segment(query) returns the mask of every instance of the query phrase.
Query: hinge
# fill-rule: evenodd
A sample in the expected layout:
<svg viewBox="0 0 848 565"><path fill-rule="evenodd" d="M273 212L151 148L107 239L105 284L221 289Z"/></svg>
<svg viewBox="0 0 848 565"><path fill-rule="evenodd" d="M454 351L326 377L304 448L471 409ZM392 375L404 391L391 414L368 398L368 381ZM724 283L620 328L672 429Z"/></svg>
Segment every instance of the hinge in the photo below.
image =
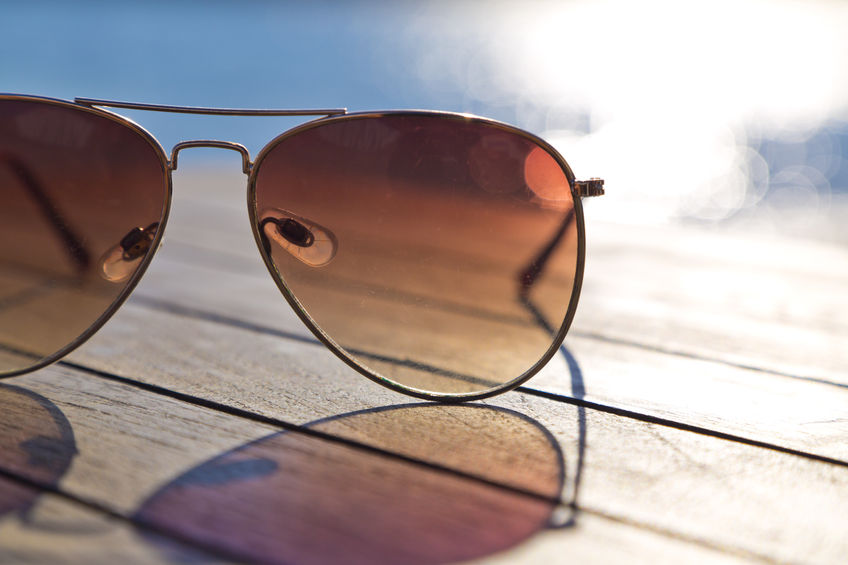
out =
<svg viewBox="0 0 848 565"><path fill-rule="evenodd" d="M587 180L578 180L574 182L574 187L579 197L593 197L600 196L605 194L604 187L604 180L599 178L591 178Z"/></svg>

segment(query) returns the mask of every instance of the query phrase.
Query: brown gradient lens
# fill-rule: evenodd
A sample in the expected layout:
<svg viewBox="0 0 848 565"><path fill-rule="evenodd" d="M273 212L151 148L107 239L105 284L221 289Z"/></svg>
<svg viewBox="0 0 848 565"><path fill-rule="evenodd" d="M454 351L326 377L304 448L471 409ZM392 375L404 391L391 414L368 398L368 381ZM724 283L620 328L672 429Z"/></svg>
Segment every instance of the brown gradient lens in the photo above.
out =
<svg viewBox="0 0 848 565"><path fill-rule="evenodd" d="M254 179L255 221L261 243L270 257L270 267L317 326L357 364L402 387L438 394L482 393L514 382L537 365L563 332L580 269L578 222L571 191L570 174L541 142L516 129L483 120L436 114L409 113L329 119L280 137L258 157Z"/></svg>
<svg viewBox="0 0 848 565"><path fill-rule="evenodd" d="M0 100L0 293L0 375L23 371L44 363L66 349L77 345L89 330L102 322L128 291L136 271L153 248L153 240L163 219L169 184L161 150L143 133L127 123L65 103L5 98Z"/></svg>

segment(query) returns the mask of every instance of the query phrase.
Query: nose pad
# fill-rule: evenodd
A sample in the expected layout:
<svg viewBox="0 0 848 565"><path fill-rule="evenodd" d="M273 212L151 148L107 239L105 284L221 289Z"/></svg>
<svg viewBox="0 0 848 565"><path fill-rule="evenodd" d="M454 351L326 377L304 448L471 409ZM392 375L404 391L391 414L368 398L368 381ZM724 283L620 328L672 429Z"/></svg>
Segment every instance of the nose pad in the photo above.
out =
<svg viewBox="0 0 848 565"><path fill-rule="evenodd" d="M312 221L282 209L271 208L261 211L259 225L266 253L270 254L270 241L274 242L300 261L313 267L320 267L328 264L334 257L338 248L338 241L335 235L328 229Z"/></svg>
<svg viewBox="0 0 848 565"><path fill-rule="evenodd" d="M147 253L156 235L159 223L155 222L144 228L134 227L123 237L119 243L108 250L100 259L101 276L111 282L122 282L131 276L139 262Z"/></svg>

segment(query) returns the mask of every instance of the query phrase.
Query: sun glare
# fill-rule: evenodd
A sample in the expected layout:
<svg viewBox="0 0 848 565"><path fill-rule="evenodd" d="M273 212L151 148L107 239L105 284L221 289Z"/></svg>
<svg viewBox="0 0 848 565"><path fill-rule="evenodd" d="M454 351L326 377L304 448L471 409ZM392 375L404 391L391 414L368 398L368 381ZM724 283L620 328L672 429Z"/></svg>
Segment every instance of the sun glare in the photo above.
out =
<svg viewBox="0 0 848 565"><path fill-rule="evenodd" d="M603 174L614 198L596 211L614 220L652 223L678 217L720 220L760 201L774 181L798 183L802 194L812 190L819 199L831 189L825 177L812 166L792 171L771 171L757 148L760 139L804 141L829 122L848 119L848 3L747 0L723 0L698 4L656 0L638 3L612 0L601 2L582 2L500 5L490 20L474 24L463 18L436 22L436 11L423 15L413 27L414 42L426 38L433 47L417 57L422 81L436 89L445 84L464 84L468 98L494 106L514 106L521 124L542 132L565 156L579 177Z"/></svg>

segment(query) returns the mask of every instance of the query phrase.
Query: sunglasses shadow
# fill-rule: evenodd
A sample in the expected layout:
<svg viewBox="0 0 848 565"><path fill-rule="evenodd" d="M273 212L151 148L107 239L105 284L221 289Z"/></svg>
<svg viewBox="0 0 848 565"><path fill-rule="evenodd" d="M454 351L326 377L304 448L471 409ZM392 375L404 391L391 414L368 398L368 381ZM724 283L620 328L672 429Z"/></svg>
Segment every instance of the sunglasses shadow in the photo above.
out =
<svg viewBox="0 0 848 565"><path fill-rule="evenodd" d="M306 425L309 429L374 445L400 458L292 432L277 432L227 452L191 469L157 491L141 505L134 518L161 531L173 531L178 537L241 559L272 563L445 563L484 557L516 546L549 527L566 527L576 524L573 502L562 502L566 483L566 459L555 436L538 421L510 409L473 404L412 403L359 411L318 420ZM180 561L154 538L147 538L172 560ZM582 447L585 437L585 420L582 415L577 429Z"/></svg>
<svg viewBox="0 0 848 565"><path fill-rule="evenodd" d="M77 451L74 434L70 423L57 406L42 396L18 386L0 385L0 469L7 473L25 477L37 483L49 486L56 486L67 471ZM11 481L0 480L0 518L16 514L22 522L30 522L31 510L42 492Z"/></svg>

